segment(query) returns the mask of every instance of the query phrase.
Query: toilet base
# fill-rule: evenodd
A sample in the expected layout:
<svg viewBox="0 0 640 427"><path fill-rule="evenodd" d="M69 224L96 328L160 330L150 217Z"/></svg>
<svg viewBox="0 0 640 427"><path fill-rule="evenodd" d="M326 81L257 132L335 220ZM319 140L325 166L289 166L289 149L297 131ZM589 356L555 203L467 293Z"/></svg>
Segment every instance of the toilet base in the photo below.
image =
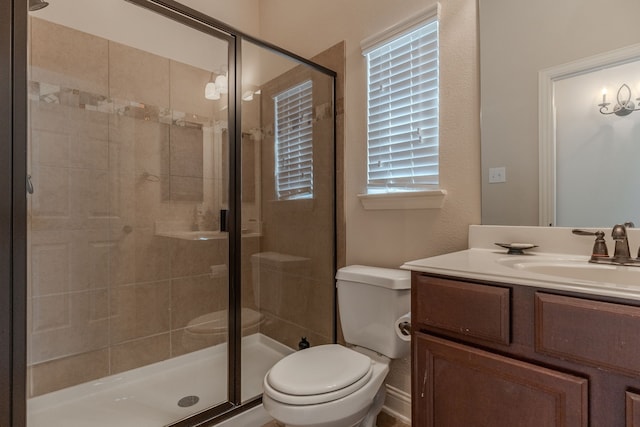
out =
<svg viewBox="0 0 640 427"><path fill-rule="evenodd" d="M383 384L379 389L367 411L363 414L354 414L346 419L332 422L314 423L311 420L309 423L301 424L280 424L286 427L376 427L376 423L377 417L381 410L385 400L386 392L386 388ZM263 403L266 406L270 406L268 396L265 403L265 398L263 395Z"/></svg>
<svg viewBox="0 0 640 427"><path fill-rule="evenodd" d="M361 427L376 427L376 423L377 417L381 410L385 400L386 394L386 386L382 385L374 398L372 405L369 411L365 417L362 421L358 426Z"/></svg>

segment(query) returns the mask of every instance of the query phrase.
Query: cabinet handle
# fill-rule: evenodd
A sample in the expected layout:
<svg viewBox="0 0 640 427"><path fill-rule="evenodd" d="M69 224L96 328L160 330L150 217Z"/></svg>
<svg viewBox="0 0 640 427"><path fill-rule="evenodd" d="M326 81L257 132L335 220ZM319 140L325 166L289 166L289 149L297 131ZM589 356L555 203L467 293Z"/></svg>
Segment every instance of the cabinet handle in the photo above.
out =
<svg viewBox="0 0 640 427"><path fill-rule="evenodd" d="M427 377L428 373L427 369L425 369L423 378L422 387L420 395L421 399L425 397L425 390L427 381Z"/></svg>

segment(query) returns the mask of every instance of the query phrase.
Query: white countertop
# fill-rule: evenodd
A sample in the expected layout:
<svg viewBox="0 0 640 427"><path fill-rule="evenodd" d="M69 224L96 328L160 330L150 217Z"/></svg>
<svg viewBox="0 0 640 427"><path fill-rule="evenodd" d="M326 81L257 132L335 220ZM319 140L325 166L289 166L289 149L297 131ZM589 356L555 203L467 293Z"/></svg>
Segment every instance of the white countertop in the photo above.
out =
<svg viewBox="0 0 640 427"><path fill-rule="evenodd" d="M504 236L493 234L488 229L492 226L471 226L469 242L477 247L433 257L409 261L403 264L400 268L416 271L471 279L475 279L508 284L513 284L619 298L640 300L640 280L637 285L609 283L604 281L582 280L532 272L507 266L521 262L559 262L566 261L588 265L592 241L580 236L580 246L576 249L561 248L563 252L544 252L547 241L541 240L546 232L554 235L553 240L559 237L574 241L578 236L572 236L565 228L549 232L548 227L509 227L507 231L503 226L497 232L502 233L508 232L511 239L505 241ZM526 251L526 255L507 255L506 250L497 246L492 242L506 242L529 242L540 246L535 249ZM640 267L606 266L610 269L637 269L640 278ZM609 243L610 255L613 251L612 243ZM483 241L479 243L479 236L483 236ZM520 235L518 228L524 231ZM637 248L632 248L632 253Z"/></svg>

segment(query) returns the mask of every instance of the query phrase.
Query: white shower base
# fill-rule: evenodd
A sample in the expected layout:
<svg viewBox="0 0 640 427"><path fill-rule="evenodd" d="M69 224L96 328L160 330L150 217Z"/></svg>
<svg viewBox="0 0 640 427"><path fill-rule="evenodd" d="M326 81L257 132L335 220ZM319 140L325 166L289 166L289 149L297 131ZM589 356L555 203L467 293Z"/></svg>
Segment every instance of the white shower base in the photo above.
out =
<svg viewBox="0 0 640 427"><path fill-rule="evenodd" d="M227 390L227 347L225 343L161 362L33 398L28 401L28 427L161 427L225 401ZM293 350L261 334L253 334L242 339L242 401L247 400L262 393L262 380L267 371L282 358ZM177 403L182 397L196 395L200 400L193 406L182 408Z"/></svg>

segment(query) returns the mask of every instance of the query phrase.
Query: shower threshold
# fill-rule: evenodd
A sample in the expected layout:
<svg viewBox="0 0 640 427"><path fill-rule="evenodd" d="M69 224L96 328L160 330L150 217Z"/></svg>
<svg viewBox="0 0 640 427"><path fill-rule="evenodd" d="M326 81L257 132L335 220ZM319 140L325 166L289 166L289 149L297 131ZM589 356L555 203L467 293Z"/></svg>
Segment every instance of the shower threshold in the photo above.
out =
<svg viewBox="0 0 640 427"><path fill-rule="evenodd" d="M227 345L224 343L164 361L33 398L28 400L27 427L160 427L201 411L227 400ZM262 380L267 371L281 358L292 352L290 348L264 335L257 333L242 338L242 400L245 401L262 393Z"/></svg>

